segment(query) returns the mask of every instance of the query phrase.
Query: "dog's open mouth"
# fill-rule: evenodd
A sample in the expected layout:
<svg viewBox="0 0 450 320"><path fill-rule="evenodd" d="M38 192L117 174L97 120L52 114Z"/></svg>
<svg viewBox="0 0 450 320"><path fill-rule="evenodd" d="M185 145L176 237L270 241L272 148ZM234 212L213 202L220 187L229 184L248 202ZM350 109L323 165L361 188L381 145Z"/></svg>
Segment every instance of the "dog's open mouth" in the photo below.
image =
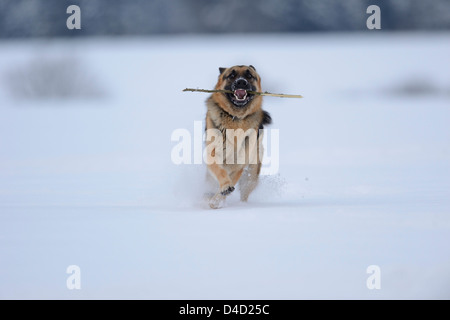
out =
<svg viewBox="0 0 450 320"><path fill-rule="evenodd" d="M237 101L245 101L247 97L247 91L244 89L238 89L234 90L234 96Z"/></svg>
<svg viewBox="0 0 450 320"><path fill-rule="evenodd" d="M229 97L233 104L239 107L242 107L246 105L253 97L253 95L249 93L248 92L246 89L238 88L240 89L235 89L232 94L229 94Z"/></svg>

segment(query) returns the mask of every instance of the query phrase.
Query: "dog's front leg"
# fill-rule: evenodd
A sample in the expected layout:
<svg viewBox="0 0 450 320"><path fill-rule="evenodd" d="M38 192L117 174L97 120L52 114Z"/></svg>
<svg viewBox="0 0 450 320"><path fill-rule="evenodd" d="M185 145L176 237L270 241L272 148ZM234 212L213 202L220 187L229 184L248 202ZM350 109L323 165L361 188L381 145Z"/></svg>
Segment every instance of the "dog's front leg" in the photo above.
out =
<svg viewBox="0 0 450 320"><path fill-rule="evenodd" d="M209 200L209 204L211 208L215 209L220 208L223 204L227 195L234 191L234 187L230 178L227 172L224 168L215 163L207 165L210 172L216 179L219 183L219 191Z"/></svg>
<svg viewBox="0 0 450 320"><path fill-rule="evenodd" d="M234 191L234 187L230 178L227 172L223 167L216 163L208 164L208 168L211 173L216 178L219 183L219 191L221 195L225 196L229 194Z"/></svg>

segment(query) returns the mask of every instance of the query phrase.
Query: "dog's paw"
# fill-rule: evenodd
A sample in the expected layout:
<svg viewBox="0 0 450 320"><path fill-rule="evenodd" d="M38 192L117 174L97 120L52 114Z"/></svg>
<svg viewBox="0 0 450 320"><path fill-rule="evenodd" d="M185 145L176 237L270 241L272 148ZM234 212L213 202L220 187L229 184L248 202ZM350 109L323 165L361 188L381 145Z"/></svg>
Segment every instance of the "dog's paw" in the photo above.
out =
<svg viewBox="0 0 450 320"><path fill-rule="evenodd" d="M235 187L231 186L229 186L227 187L222 189L220 193L222 194L220 195L226 196L228 195L235 190Z"/></svg>
<svg viewBox="0 0 450 320"><path fill-rule="evenodd" d="M221 194L222 193L217 193L209 200L209 204L210 208L215 209L221 208L224 205L226 197Z"/></svg>

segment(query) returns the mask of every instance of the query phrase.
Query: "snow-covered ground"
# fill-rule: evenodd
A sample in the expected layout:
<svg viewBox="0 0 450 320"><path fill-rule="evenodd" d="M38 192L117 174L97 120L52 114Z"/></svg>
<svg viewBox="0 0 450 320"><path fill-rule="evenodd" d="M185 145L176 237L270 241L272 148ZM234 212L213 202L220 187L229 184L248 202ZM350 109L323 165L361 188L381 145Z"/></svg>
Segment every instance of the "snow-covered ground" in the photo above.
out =
<svg viewBox="0 0 450 320"><path fill-rule="evenodd" d="M358 34L176 37L10 41L0 43L0 299L56 298L61 299L279 299L328 298L384 299L450 298L450 42L450 33L390 34L369 32ZM262 76L264 91L304 94L304 100L265 97L264 108L273 115L273 129L279 129L279 173L264 177L247 204L239 202L237 193L230 196L224 209L211 210L202 201L203 165L176 165L171 161L172 131L184 128L194 133L194 121L204 120L206 94L180 92L185 87L213 88L219 68L237 64L253 64ZM47 84L37 66L40 61L59 61L81 79L73 84L82 92L98 92L92 96L80 94L63 98L20 97L30 75ZM81 290L69 290L66 285L68 265L80 266ZM367 289L369 265L379 265L381 272L381 289ZM68 81L67 75L56 74L56 83Z"/></svg>

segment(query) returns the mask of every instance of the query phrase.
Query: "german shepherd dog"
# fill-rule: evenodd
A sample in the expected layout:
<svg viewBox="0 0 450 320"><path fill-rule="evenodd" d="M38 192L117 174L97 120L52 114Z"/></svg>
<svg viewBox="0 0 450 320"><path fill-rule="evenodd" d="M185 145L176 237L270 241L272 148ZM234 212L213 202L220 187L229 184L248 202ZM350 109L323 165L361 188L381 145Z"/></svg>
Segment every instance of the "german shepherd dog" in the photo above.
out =
<svg viewBox="0 0 450 320"><path fill-rule="evenodd" d="M262 144L264 125L271 123L271 118L268 112L262 110L262 96L249 93L253 92L261 92L261 78L253 66L238 65L228 68L219 68L220 74L215 89L231 91L229 93L215 92L206 101L207 108L206 121L206 159L209 173L218 183L218 189L209 200L210 208L219 208L228 194L235 190L235 186L239 181L240 197L241 201L247 201L250 194L256 187L261 168L263 151Z"/></svg>

